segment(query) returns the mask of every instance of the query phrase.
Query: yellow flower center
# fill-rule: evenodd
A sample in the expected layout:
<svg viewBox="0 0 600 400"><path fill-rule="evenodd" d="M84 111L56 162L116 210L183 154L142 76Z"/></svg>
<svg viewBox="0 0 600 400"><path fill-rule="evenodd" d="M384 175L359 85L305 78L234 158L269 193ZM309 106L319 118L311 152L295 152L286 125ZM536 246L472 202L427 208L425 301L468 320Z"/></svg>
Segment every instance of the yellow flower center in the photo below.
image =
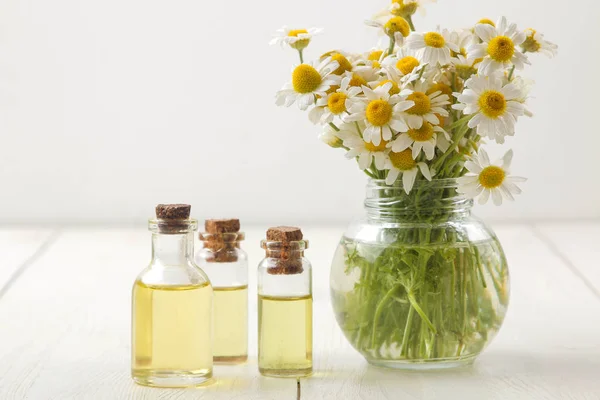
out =
<svg viewBox="0 0 600 400"><path fill-rule="evenodd" d="M488 90L483 93L480 97L478 102L483 114L490 118L497 118L505 113L507 104L505 97L502 93L492 90Z"/></svg>
<svg viewBox="0 0 600 400"><path fill-rule="evenodd" d="M292 82L294 90L299 93L303 94L310 93L317 89L321 84L322 78L318 71L313 67L306 64L302 64L295 68L292 74Z"/></svg>
<svg viewBox="0 0 600 400"><path fill-rule="evenodd" d="M377 51L372 51L368 56L368 60L373 61L377 61L380 59L383 52L382 50L375 50Z"/></svg>
<svg viewBox="0 0 600 400"><path fill-rule="evenodd" d="M509 38L505 36L497 36L490 41L488 45L487 52L493 60L500 62L505 62L510 61L513 56L515 52L515 47L513 41Z"/></svg>
<svg viewBox="0 0 600 400"><path fill-rule="evenodd" d="M309 32L305 29L298 29L296 30L290 30L288 34L289 37L296 37L300 34L306 34Z"/></svg>
<svg viewBox="0 0 600 400"><path fill-rule="evenodd" d="M389 157L391 162L394 167L401 171L406 171L411 170L416 167L416 162L412 156L412 150L408 149L398 153L390 152Z"/></svg>
<svg viewBox="0 0 600 400"><path fill-rule="evenodd" d="M406 75L410 74L414 69L420 65L419 61L414 57L410 56L407 56L400 59L396 64L397 69L405 75Z"/></svg>
<svg viewBox="0 0 600 400"><path fill-rule="evenodd" d="M356 87L360 87L363 85L367 85L367 81L364 78L357 74L353 74L351 79L349 83L350 86Z"/></svg>
<svg viewBox="0 0 600 400"><path fill-rule="evenodd" d="M432 138L434 134L434 130L432 125L428 122L424 121L422 127L418 129L409 129L407 133L411 139L417 142L423 142L428 141Z"/></svg>
<svg viewBox="0 0 600 400"><path fill-rule="evenodd" d="M333 114L340 114L346 111L346 107L345 103L347 98L347 95L343 93L335 93L330 95L328 101L328 107Z"/></svg>
<svg viewBox="0 0 600 400"><path fill-rule="evenodd" d="M526 39L522 45L523 49L529 52L534 52L532 53L538 52L541 48L541 44L537 41L535 39L536 30L530 29L527 31L527 35Z"/></svg>
<svg viewBox="0 0 600 400"><path fill-rule="evenodd" d="M399 32L403 37L407 37L410 33L410 27L407 21L403 17L397 16L390 19L384 26L385 32L389 35L393 35Z"/></svg>
<svg viewBox="0 0 600 400"><path fill-rule="evenodd" d="M452 98L452 92L453 94L451 87L443 83L437 83L433 85L426 91L426 95L430 95L436 92L441 91L443 95L444 94L449 96L449 98Z"/></svg>
<svg viewBox="0 0 600 400"><path fill-rule="evenodd" d="M372 61L372 66L375 68L380 68L381 66L379 60L380 59L383 52L382 50L378 50L371 52L368 57L368 61Z"/></svg>
<svg viewBox="0 0 600 400"><path fill-rule="evenodd" d="M429 32L424 35L424 40L426 45L430 47L436 48L440 48L444 47L446 42L445 41L444 37L440 34L436 32Z"/></svg>
<svg viewBox="0 0 600 400"><path fill-rule="evenodd" d="M490 25L494 27L496 26L494 22L492 20L485 18L478 21L479 24L486 24Z"/></svg>
<svg viewBox="0 0 600 400"><path fill-rule="evenodd" d="M481 171L478 178L479 182L484 188L489 189L493 189L498 187L502 185L506 176L505 171L501 168L497 166L488 166Z"/></svg>
<svg viewBox="0 0 600 400"><path fill-rule="evenodd" d="M383 100L372 100L368 105L366 111L366 115L367 119L372 125L380 127L388 124L392 117L393 112L393 108L387 101Z"/></svg>
<svg viewBox="0 0 600 400"><path fill-rule="evenodd" d="M403 0L392 0L392 3L394 3L398 4L398 7L393 10L392 11L393 14L399 16L406 17L411 16L417 11L418 5L416 2L409 2L405 5Z"/></svg>
<svg viewBox="0 0 600 400"><path fill-rule="evenodd" d="M388 83L391 83L392 85L388 93L391 95L395 95L400 93L400 89L397 83L391 80L383 80L376 86L379 87L380 87Z"/></svg>
<svg viewBox="0 0 600 400"><path fill-rule="evenodd" d="M467 52L465 48L463 47L461 47L459 52L454 52L452 49L450 52L452 57L457 57L459 55L463 55L461 56L467 57Z"/></svg>
<svg viewBox="0 0 600 400"><path fill-rule="evenodd" d="M290 46L295 49L301 50L307 47L310 41L310 39L300 39L293 43L290 43ZM305 29L298 29L296 30L290 30L288 33L288 37L298 37L299 34L306 34L309 32Z"/></svg>
<svg viewBox="0 0 600 400"><path fill-rule="evenodd" d="M381 152L387 149L386 148L386 147L389 142L384 140L383 139L377 147L373 143L369 142L365 142L365 149L366 149L371 152Z"/></svg>
<svg viewBox="0 0 600 400"><path fill-rule="evenodd" d="M431 102L429 98L425 93L419 92L414 92L408 96L406 99L412 101L416 104L406 111L407 113L415 115L425 115L431 111Z"/></svg>
<svg viewBox="0 0 600 400"><path fill-rule="evenodd" d="M343 55L339 53L333 53L332 55L331 53L332 61L336 61L339 63L339 67L334 71L333 70L333 74L338 75L340 75L347 71L351 71L352 70L352 66L348 59Z"/></svg>

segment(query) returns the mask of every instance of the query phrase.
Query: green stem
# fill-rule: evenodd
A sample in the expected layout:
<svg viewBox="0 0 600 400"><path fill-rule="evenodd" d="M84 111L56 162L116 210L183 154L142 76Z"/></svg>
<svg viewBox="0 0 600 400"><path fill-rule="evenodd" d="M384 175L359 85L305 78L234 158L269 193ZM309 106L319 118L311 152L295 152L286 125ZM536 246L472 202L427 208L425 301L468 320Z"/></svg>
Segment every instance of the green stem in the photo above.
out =
<svg viewBox="0 0 600 400"><path fill-rule="evenodd" d="M406 19L410 27L411 31L416 31L415 28L415 27L413 23L412 16L408 16Z"/></svg>
<svg viewBox="0 0 600 400"><path fill-rule="evenodd" d="M393 54L393 52L395 44L395 38L393 34L391 34L390 36L389 34L390 42L389 47L387 53L389 55Z"/></svg>
<svg viewBox="0 0 600 400"><path fill-rule="evenodd" d="M437 334L437 330L436 329L423 310L418 303L412 291L408 291L408 298L411 304L411 305L419 315L424 323L426 323L429 329L435 334Z"/></svg>
<svg viewBox="0 0 600 400"><path fill-rule="evenodd" d="M333 129L337 132L341 131L340 130L334 123L330 122L329 123L329 124L332 128Z"/></svg>
<svg viewBox="0 0 600 400"><path fill-rule="evenodd" d="M373 321L372 342L372 347L376 349L376 341L377 323L380 318L383 311L384 306L389 299L393 297L395 291L399 289L403 285L397 284L389 290L383 298L378 305L376 309L375 314Z"/></svg>
<svg viewBox="0 0 600 400"><path fill-rule="evenodd" d="M405 358L408 358L408 344L410 336L410 332L412 328L412 323L414 316L415 309L414 307L410 307L404 331L401 347L401 354L403 354Z"/></svg>
<svg viewBox="0 0 600 400"><path fill-rule="evenodd" d="M299 49L298 52L299 52L299 56L301 64L305 63L304 62L303 57L303 49Z"/></svg>
<svg viewBox="0 0 600 400"><path fill-rule="evenodd" d="M516 66L514 65L513 65L510 71L508 76L508 80L509 82L513 80L512 79Z"/></svg>

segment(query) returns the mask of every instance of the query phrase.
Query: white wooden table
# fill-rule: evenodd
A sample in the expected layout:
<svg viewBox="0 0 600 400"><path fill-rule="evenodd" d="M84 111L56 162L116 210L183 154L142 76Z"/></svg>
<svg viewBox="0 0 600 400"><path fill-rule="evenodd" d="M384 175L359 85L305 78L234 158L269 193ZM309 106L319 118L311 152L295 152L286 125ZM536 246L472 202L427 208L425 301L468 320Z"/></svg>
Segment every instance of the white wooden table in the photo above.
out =
<svg viewBox="0 0 600 400"><path fill-rule="evenodd" d="M305 227L304 231L312 246L306 253L315 268L314 376L301 380L301 399L329 399L600 399L600 223L559 223L531 225L500 225L495 227L507 254L512 274L512 296L508 315L498 337L472 367L442 372L403 372L382 370L370 366L347 343L335 322L329 302L328 276L331 259L342 228ZM266 378L259 375L256 364L256 300L250 292L250 360L242 366L215 366L215 385L198 389L156 389L137 386L130 380L130 289L136 275L149 261L151 236L144 230L95 229L0 229L0 399L297 399L296 380ZM263 254L257 243L264 235L264 229L246 229L247 241L243 244L251 259L250 287L255 288L254 268Z"/></svg>

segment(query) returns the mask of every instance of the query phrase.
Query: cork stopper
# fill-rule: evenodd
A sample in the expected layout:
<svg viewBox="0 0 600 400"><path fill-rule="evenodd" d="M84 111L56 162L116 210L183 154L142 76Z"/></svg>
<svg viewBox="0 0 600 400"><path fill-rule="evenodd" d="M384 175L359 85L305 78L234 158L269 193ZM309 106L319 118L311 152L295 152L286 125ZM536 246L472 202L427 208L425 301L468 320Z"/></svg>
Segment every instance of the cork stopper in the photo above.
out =
<svg viewBox="0 0 600 400"><path fill-rule="evenodd" d="M266 239L263 243L263 246L266 250L267 256L276 259L275 265L269 268L267 272L272 275L291 275L303 273L302 259L303 255L303 251L306 247L301 229L297 227L280 226L267 229Z"/></svg>
<svg viewBox="0 0 600 400"><path fill-rule="evenodd" d="M195 230L196 225L196 221L190 219L191 206L186 204L160 204L155 207L156 217L156 221L151 220L150 223L156 227L157 232L165 234L180 234L188 232L190 229Z"/></svg>
<svg viewBox="0 0 600 400"><path fill-rule="evenodd" d="M205 221L205 231L210 234L229 233L234 233L239 232L240 228L240 223L239 219L209 219Z"/></svg>
<svg viewBox="0 0 600 400"><path fill-rule="evenodd" d="M280 242L287 243L295 241L299 241L303 239L303 235L300 228L295 227L283 226L268 228L266 235L268 241Z"/></svg>
<svg viewBox="0 0 600 400"><path fill-rule="evenodd" d="M237 250L240 246L239 241L244 239L244 234L240 232L240 223L239 219L207 219L205 222L205 232L199 234L199 238L204 242L204 248L210 250L210 254L207 254L206 262L226 263L238 261L238 254Z"/></svg>
<svg viewBox="0 0 600 400"><path fill-rule="evenodd" d="M190 216L191 206L186 204L160 204L156 206L156 219L177 220L182 220L189 219Z"/></svg>

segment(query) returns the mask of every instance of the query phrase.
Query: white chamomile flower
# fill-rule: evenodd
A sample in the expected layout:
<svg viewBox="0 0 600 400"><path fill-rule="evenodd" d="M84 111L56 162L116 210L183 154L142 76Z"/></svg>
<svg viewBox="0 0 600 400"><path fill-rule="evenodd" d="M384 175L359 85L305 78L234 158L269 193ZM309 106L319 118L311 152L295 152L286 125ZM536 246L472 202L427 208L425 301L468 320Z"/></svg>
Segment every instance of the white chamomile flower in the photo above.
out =
<svg viewBox="0 0 600 400"><path fill-rule="evenodd" d="M517 99L521 98L522 94L518 87L511 83L504 85L500 78L490 77L473 76L465 83L466 89L461 93L454 93L460 104L453 105L453 109L461 110L466 115L474 115L468 122L469 128L476 128L479 135L488 137L499 143L504 143L505 136L514 136L514 126L518 117L524 115L524 106Z"/></svg>
<svg viewBox="0 0 600 400"><path fill-rule="evenodd" d="M393 185L401 174L402 175L403 187L406 193L409 194L413 187L418 173L420 172L427 180L431 181L432 177L430 170L426 163L415 161L409 148L401 152L390 152L387 156L384 167L388 172L386 179L386 185Z"/></svg>
<svg viewBox="0 0 600 400"><path fill-rule="evenodd" d="M524 105L524 115L528 117L533 117L533 113L528 109L526 103L529 97L529 94L534 84L533 80L522 78L524 77L519 76L513 77L512 81L508 81L508 79L505 75L503 82L505 84L511 83L516 86L519 90L521 94L520 97L513 99Z"/></svg>
<svg viewBox="0 0 600 400"><path fill-rule="evenodd" d="M389 141L392 139L394 132L404 132L409 129L402 116L403 112L414 105L413 101L406 101L403 93L391 95L389 90L393 87L391 83L387 83L374 89L364 86L362 88L364 94L365 100L354 104L349 114L343 118L345 122L358 121L364 121L366 126L363 132L364 141L371 142L377 147L383 141Z"/></svg>
<svg viewBox="0 0 600 400"><path fill-rule="evenodd" d="M398 82L402 81L402 78L410 74L421 65L420 61L416 57L415 52L403 47L398 52L396 55L388 57L383 60L382 67L389 79Z"/></svg>
<svg viewBox="0 0 600 400"><path fill-rule="evenodd" d="M396 44L401 45L404 41L404 39L410 35L411 29L409 23L403 18L399 16L393 16L386 21L376 20L368 20L364 22L368 25L379 28L383 31L386 35L395 39Z"/></svg>
<svg viewBox="0 0 600 400"><path fill-rule="evenodd" d="M423 6L428 3L435 3L437 0L392 0L392 4L389 8L389 12L394 15L400 16L405 18L410 17L415 14L416 11L419 10L424 14L424 10Z"/></svg>
<svg viewBox="0 0 600 400"><path fill-rule="evenodd" d="M458 52L460 51L459 47L451 41L450 33L447 29L439 32L416 33L414 32L410 35L406 41L406 48L417 51L417 57L423 62L435 66L439 63L441 65L446 65L451 63L451 51Z"/></svg>
<svg viewBox="0 0 600 400"><path fill-rule="evenodd" d="M525 33L517 30L517 27L515 23L509 25L505 17L502 17L498 22L496 27L486 23L480 23L475 26L475 32L483 43L471 45L467 50L469 57L473 59L484 58L478 65L478 70L481 75L490 75L500 70L509 68L514 65L518 69L522 69L525 64L530 64L527 58L518 48L526 39Z"/></svg>
<svg viewBox="0 0 600 400"><path fill-rule="evenodd" d="M373 162L378 170L383 170L386 159L386 155L389 151L387 148L388 141L382 141L377 145L366 141L355 131L346 130L336 133L343 139L343 145L350 150L345 155L347 159L352 159L357 158L359 167L362 170L369 168Z"/></svg>
<svg viewBox="0 0 600 400"><path fill-rule="evenodd" d="M338 125L337 130L331 125L327 124L328 125L324 125L324 131L319 135L319 139L324 143L333 148L338 148L343 146L342 136L348 135L351 132L346 124L342 124Z"/></svg>
<svg viewBox="0 0 600 400"><path fill-rule="evenodd" d="M286 84L276 95L276 104L280 106L284 105L288 107L297 101L300 110L306 110L310 105L314 104L317 96L326 97L326 92L331 86L339 84L340 78L332 73L340 66L336 61L331 62L331 58L325 58L321 63L307 64L301 64L295 67L292 72L292 82Z"/></svg>
<svg viewBox="0 0 600 400"><path fill-rule="evenodd" d="M403 113L403 117L410 128L417 129L421 128L425 120L434 125L440 124L440 117L446 117L449 115L447 110L444 107L450 104L448 95L441 89L431 91L431 82L425 81L416 81L413 86L414 90L405 98L415 104Z"/></svg>
<svg viewBox="0 0 600 400"><path fill-rule="evenodd" d="M452 57L456 57L460 55L467 57L467 48L473 44L477 43L476 37L471 30L467 30L463 29L458 31L453 31L449 33L450 41L455 44L456 44L459 50L457 51L452 51L451 54Z"/></svg>
<svg viewBox="0 0 600 400"><path fill-rule="evenodd" d="M521 189L515 184L527 180L521 177L510 176L510 164L514 153L510 149L502 159L495 163L491 164L487 153L481 148L478 153L473 155L471 160L466 162L465 166L469 172L465 176L458 178L458 191L470 198L474 198L479 196L479 204L486 204L491 194L494 204L498 206L502 204L503 197L513 201L515 194L521 194Z"/></svg>
<svg viewBox="0 0 600 400"><path fill-rule="evenodd" d="M320 34L324 30L321 28L299 29L289 29L286 25L276 31L274 37L269 44L272 45L278 44L282 46L286 44L295 49L302 50L308 46L313 36Z"/></svg>
<svg viewBox="0 0 600 400"><path fill-rule="evenodd" d="M362 87L349 86L352 79L349 75L342 79L339 89L328 95L317 100L316 105L309 113L309 120L315 124L319 123L326 124L332 122L335 117L340 117L348 112L357 100L357 96L362 92Z"/></svg>
<svg viewBox="0 0 600 400"><path fill-rule="evenodd" d="M456 56L452 58L452 63L454 66L457 74L461 79L466 80L472 76L477 73L477 64L481 62L481 59L473 59L465 56L461 54L457 54Z"/></svg>
<svg viewBox="0 0 600 400"><path fill-rule="evenodd" d="M438 144L438 137L442 136L441 145L442 151L447 150L451 139L449 135L442 127L435 125L435 126L428 122L424 122L420 129L410 129L405 133L400 134L390 145L393 152L398 153L403 151L412 146L412 157L416 160L422 150L425 153L427 160L431 160L435 155L435 149Z"/></svg>
<svg viewBox="0 0 600 400"><path fill-rule="evenodd" d="M378 80L382 74L380 60L384 51L375 49L359 57L355 58L352 63L352 71L356 74L355 78L359 77L364 80L363 85L367 85L367 82Z"/></svg>
<svg viewBox="0 0 600 400"><path fill-rule="evenodd" d="M533 29L530 28L525 31L526 37L525 41L523 42L521 46L524 51L532 53L541 53L551 58L557 54L558 46L555 44L544 39L544 35L540 33Z"/></svg>

